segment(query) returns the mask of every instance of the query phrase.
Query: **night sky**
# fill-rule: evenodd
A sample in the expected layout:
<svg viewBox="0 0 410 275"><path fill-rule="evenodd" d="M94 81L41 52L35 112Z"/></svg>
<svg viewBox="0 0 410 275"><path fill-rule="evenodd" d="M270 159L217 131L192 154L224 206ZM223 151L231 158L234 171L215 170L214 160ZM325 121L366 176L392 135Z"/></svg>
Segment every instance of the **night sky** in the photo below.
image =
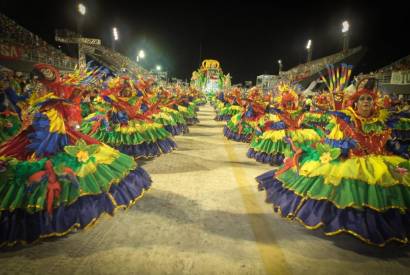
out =
<svg viewBox="0 0 410 275"><path fill-rule="evenodd" d="M105 46L111 46L112 27L116 26L119 31L120 41L115 45L118 51L134 59L138 49L145 49L147 57L143 62L143 66L150 69L159 64L174 77L189 79L193 70L197 69L201 59L212 58L219 60L225 73L230 73L233 77L233 83L249 80L255 81L257 75L277 73L277 60L282 59L285 70L304 62L306 58L305 46L308 39L313 39L313 59L334 53L341 49L341 21L349 20L351 27L351 36L350 43L352 47L362 45L368 48L367 54L356 69L365 73L382 67L410 53L410 47L407 41L410 28L408 9L403 2L386 1L382 4L374 1L328 1L324 2L304 1L287 1L286 5L276 3L258 2L254 1L244 2L197 1L193 4L170 2L166 4L155 1L111 1L83 0L88 12L81 22L81 31L85 36L101 38ZM43 1L1 0L0 11L54 45L54 28L62 28L77 29L79 15L76 8L76 1L63 0ZM64 46L63 50L71 55L75 55L73 47Z"/></svg>

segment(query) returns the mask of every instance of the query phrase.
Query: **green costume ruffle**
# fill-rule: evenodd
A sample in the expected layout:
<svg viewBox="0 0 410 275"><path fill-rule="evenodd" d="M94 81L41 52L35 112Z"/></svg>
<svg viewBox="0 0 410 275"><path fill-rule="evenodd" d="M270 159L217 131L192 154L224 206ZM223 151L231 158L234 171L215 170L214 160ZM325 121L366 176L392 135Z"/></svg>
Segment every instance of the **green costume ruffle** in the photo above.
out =
<svg viewBox="0 0 410 275"><path fill-rule="evenodd" d="M385 211L391 208L396 208L404 210L410 208L410 187L400 184L385 188L376 184L368 184L359 180L349 179L343 179L339 185L326 184L324 177L320 176L314 177L306 177L298 175L295 170L289 170L277 177L282 183L284 188L291 190L299 196L317 200L326 200L332 202L336 207L341 208L351 207L361 209L365 207L378 211Z"/></svg>
<svg viewBox="0 0 410 275"><path fill-rule="evenodd" d="M45 164L48 159L52 162L54 171L60 184L61 188L60 197L54 197L53 208L63 205L69 205L75 202L79 197L89 195L96 195L109 191L112 184L119 183L130 171L135 169L137 165L133 158L119 152L105 145L78 145L76 146L67 146L67 152L62 152L50 158L45 158L35 161L19 161L15 159L11 159L7 160L7 168L0 178L0 210L13 210L19 208L23 209L29 213L44 210L47 198L47 188L48 182L47 177L42 178L40 182L30 182L30 177L37 172L45 170ZM69 177L70 173L67 173L67 167L74 173L75 177ZM79 152L85 157L81 158L75 157Z"/></svg>
<svg viewBox="0 0 410 275"><path fill-rule="evenodd" d="M132 129L128 132L121 132L121 127L118 125L110 131L109 131L102 126L94 133L91 136L105 143L112 145L135 145L140 144L146 142L155 142L158 140L162 140L169 137L170 133L162 127L150 127L149 125L143 129L140 130L136 129ZM82 125L81 131L86 134L89 134L92 128L92 122L87 122ZM141 122L141 125L146 122Z"/></svg>

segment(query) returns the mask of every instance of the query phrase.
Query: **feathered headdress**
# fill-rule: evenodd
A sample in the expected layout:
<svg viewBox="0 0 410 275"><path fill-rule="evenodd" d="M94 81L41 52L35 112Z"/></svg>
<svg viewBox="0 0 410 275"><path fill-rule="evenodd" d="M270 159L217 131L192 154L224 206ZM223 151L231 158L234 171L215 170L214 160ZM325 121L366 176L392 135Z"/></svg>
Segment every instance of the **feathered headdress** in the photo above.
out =
<svg viewBox="0 0 410 275"><path fill-rule="evenodd" d="M279 94L277 98L277 102L279 103L280 107L284 109L288 109L288 103L292 101L292 109L296 109L298 104L298 96L295 91L290 85L290 84L284 82L280 82L277 88L278 88Z"/></svg>
<svg viewBox="0 0 410 275"><path fill-rule="evenodd" d="M345 96L344 90L348 85L352 70L353 66L342 63L339 67L335 68L333 64L326 64L327 75L327 79L320 71L320 76L321 80L325 83L329 92L331 104L333 110L337 110L343 108L343 103Z"/></svg>
<svg viewBox="0 0 410 275"><path fill-rule="evenodd" d="M251 88L248 92L248 98L251 99L251 100L256 98L260 96L260 90L256 87Z"/></svg>
<svg viewBox="0 0 410 275"><path fill-rule="evenodd" d="M110 73L109 69L102 66L92 66L93 62L91 60L84 69L76 69L74 72L67 74L62 78L62 82L66 85L89 85L97 83L98 81L103 79Z"/></svg>

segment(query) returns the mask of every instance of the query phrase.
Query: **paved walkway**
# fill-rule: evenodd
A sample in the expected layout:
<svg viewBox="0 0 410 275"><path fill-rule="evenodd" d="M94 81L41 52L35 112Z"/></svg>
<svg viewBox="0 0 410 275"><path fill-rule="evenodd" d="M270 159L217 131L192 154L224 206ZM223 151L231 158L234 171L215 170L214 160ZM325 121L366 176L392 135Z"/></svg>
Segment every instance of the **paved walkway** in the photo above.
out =
<svg viewBox="0 0 410 275"><path fill-rule="evenodd" d="M318 232L312 232L304 229L299 224L278 218L268 204L264 203L265 193L257 191L255 177L271 168L246 158L247 144L227 141L222 134L223 123L213 121L214 113L211 107L204 105L199 113L200 124L190 128L190 134L176 138L179 150L143 164L153 179L153 188L132 208L124 212L118 211L115 217L101 220L91 229L62 238L22 248L0 252L0 274L216 274L410 274L410 247L390 246L384 249L368 246L349 236L327 237Z"/></svg>

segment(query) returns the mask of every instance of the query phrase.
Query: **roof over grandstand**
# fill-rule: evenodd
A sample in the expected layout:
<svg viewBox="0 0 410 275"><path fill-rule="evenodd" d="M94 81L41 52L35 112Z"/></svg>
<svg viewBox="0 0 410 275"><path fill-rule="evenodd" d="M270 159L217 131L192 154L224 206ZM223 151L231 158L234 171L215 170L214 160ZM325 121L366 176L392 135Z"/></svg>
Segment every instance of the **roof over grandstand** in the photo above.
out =
<svg viewBox="0 0 410 275"><path fill-rule="evenodd" d="M277 60L282 59L283 69L288 70L306 61L306 40L313 39L313 59L333 54L339 51L341 47L340 23L344 20L349 20L351 24L351 46L356 47L360 45L367 47L368 51L357 70L366 72L374 71L408 54L405 31L401 26L406 26L407 10L391 3L376 5L370 1L362 1L358 4L354 1L327 1L311 3L307 2L287 3L275 3L275 8L267 7L265 2L231 3L224 7L205 4L198 8L197 3L180 3L174 2L162 3L130 1L107 1L83 0L88 10L82 26L82 32L87 36L100 38L108 49L111 45L111 28L117 26L120 35L117 50L131 59L135 57L137 49L144 48L148 54L144 64L149 70L159 63L169 74L183 79L190 78L191 72L198 68L202 59L211 58L219 60L225 71L231 73L234 82L242 82L246 80L255 80L257 74L277 74ZM54 30L63 28L76 29L78 17L74 1L41 1L5 0L0 2L0 11L34 33L58 47L54 39ZM76 51L66 45L62 45L62 50L75 58Z"/></svg>

